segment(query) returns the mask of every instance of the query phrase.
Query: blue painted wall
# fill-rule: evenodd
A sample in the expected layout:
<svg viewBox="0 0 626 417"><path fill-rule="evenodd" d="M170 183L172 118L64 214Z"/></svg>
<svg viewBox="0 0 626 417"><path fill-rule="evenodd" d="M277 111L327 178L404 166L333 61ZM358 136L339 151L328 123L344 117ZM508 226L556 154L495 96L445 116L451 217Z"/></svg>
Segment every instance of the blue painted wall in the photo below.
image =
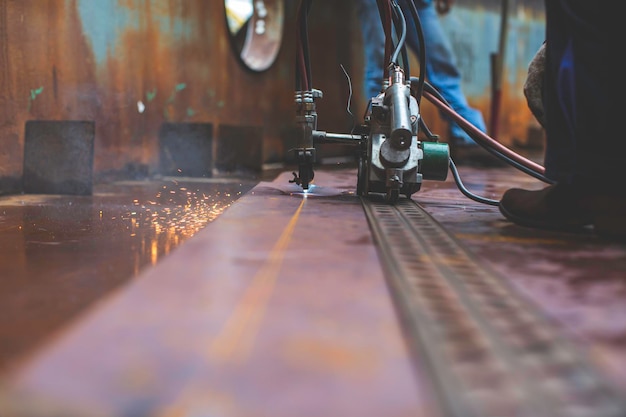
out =
<svg viewBox="0 0 626 417"><path fill-rule="evenodd" d="M464 89L468 95L477 98L491 89L491 75L490 54L498 52L501 28L501 10L478 7L467 8L459 6L453 8L449 14L442 17L442 23L452 42L461 69L464 77ZM545 39L545 21L542 11L533 9L521 2L515 2L514 7L509 7L507 39L504 56L504 74L509 85L518 85L523 74L535 53Z"/></svg>

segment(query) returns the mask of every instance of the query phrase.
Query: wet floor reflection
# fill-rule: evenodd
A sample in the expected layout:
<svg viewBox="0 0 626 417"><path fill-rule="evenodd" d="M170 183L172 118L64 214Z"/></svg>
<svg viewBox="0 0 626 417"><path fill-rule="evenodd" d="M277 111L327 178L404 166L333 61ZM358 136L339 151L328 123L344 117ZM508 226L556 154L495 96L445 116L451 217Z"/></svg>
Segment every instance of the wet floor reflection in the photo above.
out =
<svg viewBox="0 0 626 417"><path fill-rule="evenodd" d="M140 273L142 269L154 264L204 227L256 184L255 180L227 179L198 180L173 178L156 181L122 182L95 186L93 196L23 195L0 197L0 326L0 371L5 371L16 361L54 333L94 302Z"/></svg>

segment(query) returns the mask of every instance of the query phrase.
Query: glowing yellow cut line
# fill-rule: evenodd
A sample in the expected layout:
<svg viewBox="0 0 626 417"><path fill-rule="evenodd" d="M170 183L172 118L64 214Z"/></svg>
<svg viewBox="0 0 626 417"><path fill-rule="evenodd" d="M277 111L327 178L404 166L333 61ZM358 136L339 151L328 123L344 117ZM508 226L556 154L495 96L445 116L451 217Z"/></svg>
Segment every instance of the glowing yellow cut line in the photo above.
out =
<svg viewBox="0 0 626 417"><path fill-rule="evenodd" d="M275 285L277 277L283 262L286 248L290 241L298 219L306 199L303 199L298 208L285 228L270 254L268 260L256 275L221 332L212 343L208 353L210 358L224 362L242 362L248 357L259 329L260 323Z"/></svg>

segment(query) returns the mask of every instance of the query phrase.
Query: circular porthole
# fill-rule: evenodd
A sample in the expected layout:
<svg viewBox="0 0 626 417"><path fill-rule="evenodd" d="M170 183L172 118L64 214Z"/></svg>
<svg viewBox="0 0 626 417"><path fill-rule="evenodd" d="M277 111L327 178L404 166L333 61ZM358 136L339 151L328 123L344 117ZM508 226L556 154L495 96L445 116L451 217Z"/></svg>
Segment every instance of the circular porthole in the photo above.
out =
<svg viewBox="0 0 626 417"><path fill-rule="evenodd" d="M253 71L259 72L267 70L275 61L281 46L284 20L284 0L224 0L227 24L232 44L236 54L245 67Z"/></svg>

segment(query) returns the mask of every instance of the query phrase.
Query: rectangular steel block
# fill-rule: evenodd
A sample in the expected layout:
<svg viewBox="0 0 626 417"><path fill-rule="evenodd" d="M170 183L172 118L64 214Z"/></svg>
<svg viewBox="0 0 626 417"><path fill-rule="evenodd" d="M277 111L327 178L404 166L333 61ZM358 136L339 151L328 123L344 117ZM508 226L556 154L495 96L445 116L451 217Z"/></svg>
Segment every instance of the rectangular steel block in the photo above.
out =
<svg viewBox="0 0 626 417"><path fill-rule="evenodd" d="M216 147L217 158L216 159L216 168L221 171L229 172L244 171L250 171L257 172L262 169L263 159L263 142L264 132L262 127L256 126L219 125Z"/></svg>
<svg viewBox="0 0 626 417"><path fill-rule="evenodd" d="M162 125L159 132L159 170L162 175L173 176L198 177L211 177L213 168L213 125L209 123L168 123Z"/></svg>
<svg viewBox="0 0 626 417"><path fill-rule="evenodd" d="M23 171L23 192L34 194L59 194L92 195L95 127L95 121L63 121L33 120L26 122L25 131Z"/></svg>

